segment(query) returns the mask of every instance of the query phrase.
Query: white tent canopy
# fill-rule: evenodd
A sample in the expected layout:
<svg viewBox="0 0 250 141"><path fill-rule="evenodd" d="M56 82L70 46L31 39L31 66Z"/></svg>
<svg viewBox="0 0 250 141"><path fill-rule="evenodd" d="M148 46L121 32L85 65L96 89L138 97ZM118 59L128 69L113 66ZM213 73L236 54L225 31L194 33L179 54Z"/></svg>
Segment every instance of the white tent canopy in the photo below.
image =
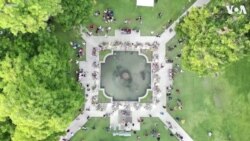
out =
<svg viewBox="0 0 250 141"><path fill-rule="evenodd" d="M154 7L154 0L137 0L137 6L141 6Z"/></svg>

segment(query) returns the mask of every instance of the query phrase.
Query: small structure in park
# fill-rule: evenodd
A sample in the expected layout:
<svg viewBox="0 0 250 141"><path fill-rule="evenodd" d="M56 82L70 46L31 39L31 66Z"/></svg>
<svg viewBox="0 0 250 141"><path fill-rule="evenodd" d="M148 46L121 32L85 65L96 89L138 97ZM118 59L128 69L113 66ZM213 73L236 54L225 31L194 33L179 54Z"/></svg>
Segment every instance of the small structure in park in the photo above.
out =
<svg viewBox="0 0 250 141"><path fill-rule="evenodd" d="M152 7L154 7L154 0L137 0L137 1L136 5L139 6Z"/></svg>

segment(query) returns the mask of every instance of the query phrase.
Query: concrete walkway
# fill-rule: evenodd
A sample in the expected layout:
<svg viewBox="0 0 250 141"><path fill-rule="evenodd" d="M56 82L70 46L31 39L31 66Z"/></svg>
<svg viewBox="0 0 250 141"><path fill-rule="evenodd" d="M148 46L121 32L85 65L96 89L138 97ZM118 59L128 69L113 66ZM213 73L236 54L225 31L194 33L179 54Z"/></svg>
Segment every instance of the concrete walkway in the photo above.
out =
<svg viewBox="0 0 250 141"><path fill-rule="evenodd" d="M73 135L83 127L90 117L100 117L107 116L111 117L111 122L115 123L114 119L117 110L126 109L130 109L134 118L134 119L138 119L142 117L147 117L151 116L160 118L160 119L172 133L176 135L179 140L186 141L194 141L174 119L166 110L163 106L166 106L167 100L166 94L167 92L166 87L172 85L172 80L169 76L169 70L172 69L172 64L166 63L165 58L166 51L165 49L165 45L170 39L174 37L176 33L174 30L170 32L170 29L174 29L176 25L183 16L193 7L198 7L206 4L211 0L197 0L194 4L175 21L160 37L150 36L140 36L140 33L133 32L128 35L121 34L120 30L115 31L115 36L110 36L106 37L100 36L89 36L83 33L82 36L86 42L86 62L80 61L79 66L86 74L85 78L80 79L81 84L85 87L85 93L86 101L84 109L80 115L73 121L67 129L69 131L65 136L61 137L61 141L65 140L69 140ZM97 101L100 85L100 66L93 66L93 64L99 62L99 53L93 56L93 50L96 49L98 53L99 45L104 43L108 43L107 48L111 48L115 50L131 50L138 51L143 48L150 49L150 47L145 45L147 43L152 44L157 42L158 44L157 49L153 50L154 55L157 55L152 62L163 66L159 71L153 72L152 71L153 75L157 75L160 76L160 80L156 84L154 78L152 80L151 88L153 88L157 85L161 91L157 93L153 91L153 103L149 104L140 104L140 108L135 108L137 103L133 102L115 102L100 104ZM139 42L144 44L141 47L137 48L134 47L128 48L121 46L114 49L112 46L112 44L117 41L124 43L129 42L135 44ZM140 124L135 120L132 121L136 124L132 129L135 130L140 130ZM96 77L94 80L92 74L95 73ZM97 87L93 90L92 87Z"/></svg>

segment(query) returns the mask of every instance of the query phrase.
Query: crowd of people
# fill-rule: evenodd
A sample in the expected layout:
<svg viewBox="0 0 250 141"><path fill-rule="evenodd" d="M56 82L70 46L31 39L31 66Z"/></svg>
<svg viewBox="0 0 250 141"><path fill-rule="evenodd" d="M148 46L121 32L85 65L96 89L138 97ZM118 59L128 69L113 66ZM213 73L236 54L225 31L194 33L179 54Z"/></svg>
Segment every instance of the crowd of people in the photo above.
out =
<svg viewBox="0 0 250 141"><path fill-rule="evenodd" d="M102 18L103 22L107 24L111 23L116 22L115 13L113 9L111 8L107 8L101 12L100 10L96 10L94 13L95 18L96 17L98 17L102 16ZM135 22L141 24L143 24L143 17L142 15L138 15L138 16L133 19L134 18L128 18L122 19L124 24L125 24L124 27L121 28L121 32L126 34L130 34L132 30L135 30L137 32L139 32L139 28L137 27L132 28L129 26L128 25L133 23ZM89 26L89 30L91 30L86 33L91 36L93 33L94 32L96 33L94 34L104 33L106 36L111 30L111 26L104 27L103 28L104 24L98 25L90 24ZM163 12L159 12L156 16L159 20L160 19L164 16ZM172 22L172 20L169 20L166 25L166 29L169 27ZM156 34L157 37L160 37L160 34ZM153 32L152 30L151 34Z"/></svg>
<svg viewBox="0 0 250 141"><path fill-rule="evenodd" d="M76 50L77 50L76 56L79 58L83 56L84 55L85 55L83 50L82 45L77 42L70 42L71 47Z"/></svg>
<svg viewBox="0 0 250 141"><path fill-rule="evenodd" d="M106 23L110 23L115 21L116 20L114 16L114 11L112 9L108 8L104 10L103 13L102 18L103 16L103 21ZM101 13L98 9L96 12L95 10L94 16L100 16L101 14Z"/></svg>
<svg viewBox="0 0 250 141"><path fill-rule="evenodd" d="M93 55L96 56L96 52L102 50L110 49L117 50L115 49L121 50L121 49L125 51L131 50L135 50L148 49L152 51L154 51L158 49L159 47L159 43L156 41L152 43L146 42L147 43L135 42L136 43L130 42L114 41L115 42L107 43L109 42L104 42L100 44L99 44L98 48L94 48L92 52Z"/></svg>

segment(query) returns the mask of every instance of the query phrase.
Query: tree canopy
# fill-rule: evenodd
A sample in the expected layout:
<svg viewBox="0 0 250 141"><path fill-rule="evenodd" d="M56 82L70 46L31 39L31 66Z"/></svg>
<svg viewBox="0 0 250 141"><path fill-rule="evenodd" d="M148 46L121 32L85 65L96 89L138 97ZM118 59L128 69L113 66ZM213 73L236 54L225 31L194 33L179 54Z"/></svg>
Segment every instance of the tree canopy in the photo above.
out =
<svg viewBox="0 0 250 141"><path fill-rule="evenodd" d="M67 29L84 24L88 19L88 16L91 14L93 5L93 0L62 0L61 5L62 3L62 7L63 13L60 13L56 18L56 22L57 22L63 26L63 27Z"/></svg>
<svg viewBox="0 0 250 141"><path fill-rule="evenodd" d="M92 7L92 0L82 0L78 1L60 0L29 0L31 1L16 0L12 1L8 0L0 0L0 27L1 31L0 40L0 127L0 141L38 141L54 141L58 140L60 135L64 133L67 126L75 117L79 110L82 106L84 97L82 95L83 91L72 74L72 65L69 61L74 53L68 42L63 41L58 36L64 33L60 27L70 29L83 23L90 12ZM61 30L55 33L54 28ZM59 17L57 13L61 13Z"/></svg>
<svg viewBox="0 0 250 141"><path fill-rule="evenodd" d="M56 16L58 13L62 12L60 2L62 0L0 0L0 28L6 29L10 29L10 30L13 34L17 34L18 32L23 33L33 33L37 32L40 28L45 29L47 20L52 16Z"/></svg>
<svg viewBox="0 0 250 141"><path fill-rule="evenodd" d="M249 39L250 27L249 17L246 15L235 14L233 15L228 14L223 2L219 1L215 1L216 5L212 3L208 6L204 8L196 8L192 9L186 17L185 17L177 28L177 32L184 38L188 40L187 41L182 51L182 63L184 67L188 69L196 72L202 75L217 72L227 66L231 63L237 61L245 55L249 53L250 49L250 43ZM233 4L237 5L237 1L232 1L232 5Z"/></svg>
<svg viewBox="0 0 250 141"><path fill-rule="evenodd" d="M70 75L69 58L70 48L64 44L58 42L56 37L46 32L41 31L37 34L32 34L14 37L10 35L1 39L1 43L0 48L10 48L5 53L0 64L0 91L1 89L0 98L1 103L0 106L0 118L3 122L8 117L13 123L16 126L12 136L12 141L21 141L48 140L48 138L58 138L58 134L64 131L68 124L74 117L73 111L78 111L83 101L82 92L74 79Z"/></svg>

